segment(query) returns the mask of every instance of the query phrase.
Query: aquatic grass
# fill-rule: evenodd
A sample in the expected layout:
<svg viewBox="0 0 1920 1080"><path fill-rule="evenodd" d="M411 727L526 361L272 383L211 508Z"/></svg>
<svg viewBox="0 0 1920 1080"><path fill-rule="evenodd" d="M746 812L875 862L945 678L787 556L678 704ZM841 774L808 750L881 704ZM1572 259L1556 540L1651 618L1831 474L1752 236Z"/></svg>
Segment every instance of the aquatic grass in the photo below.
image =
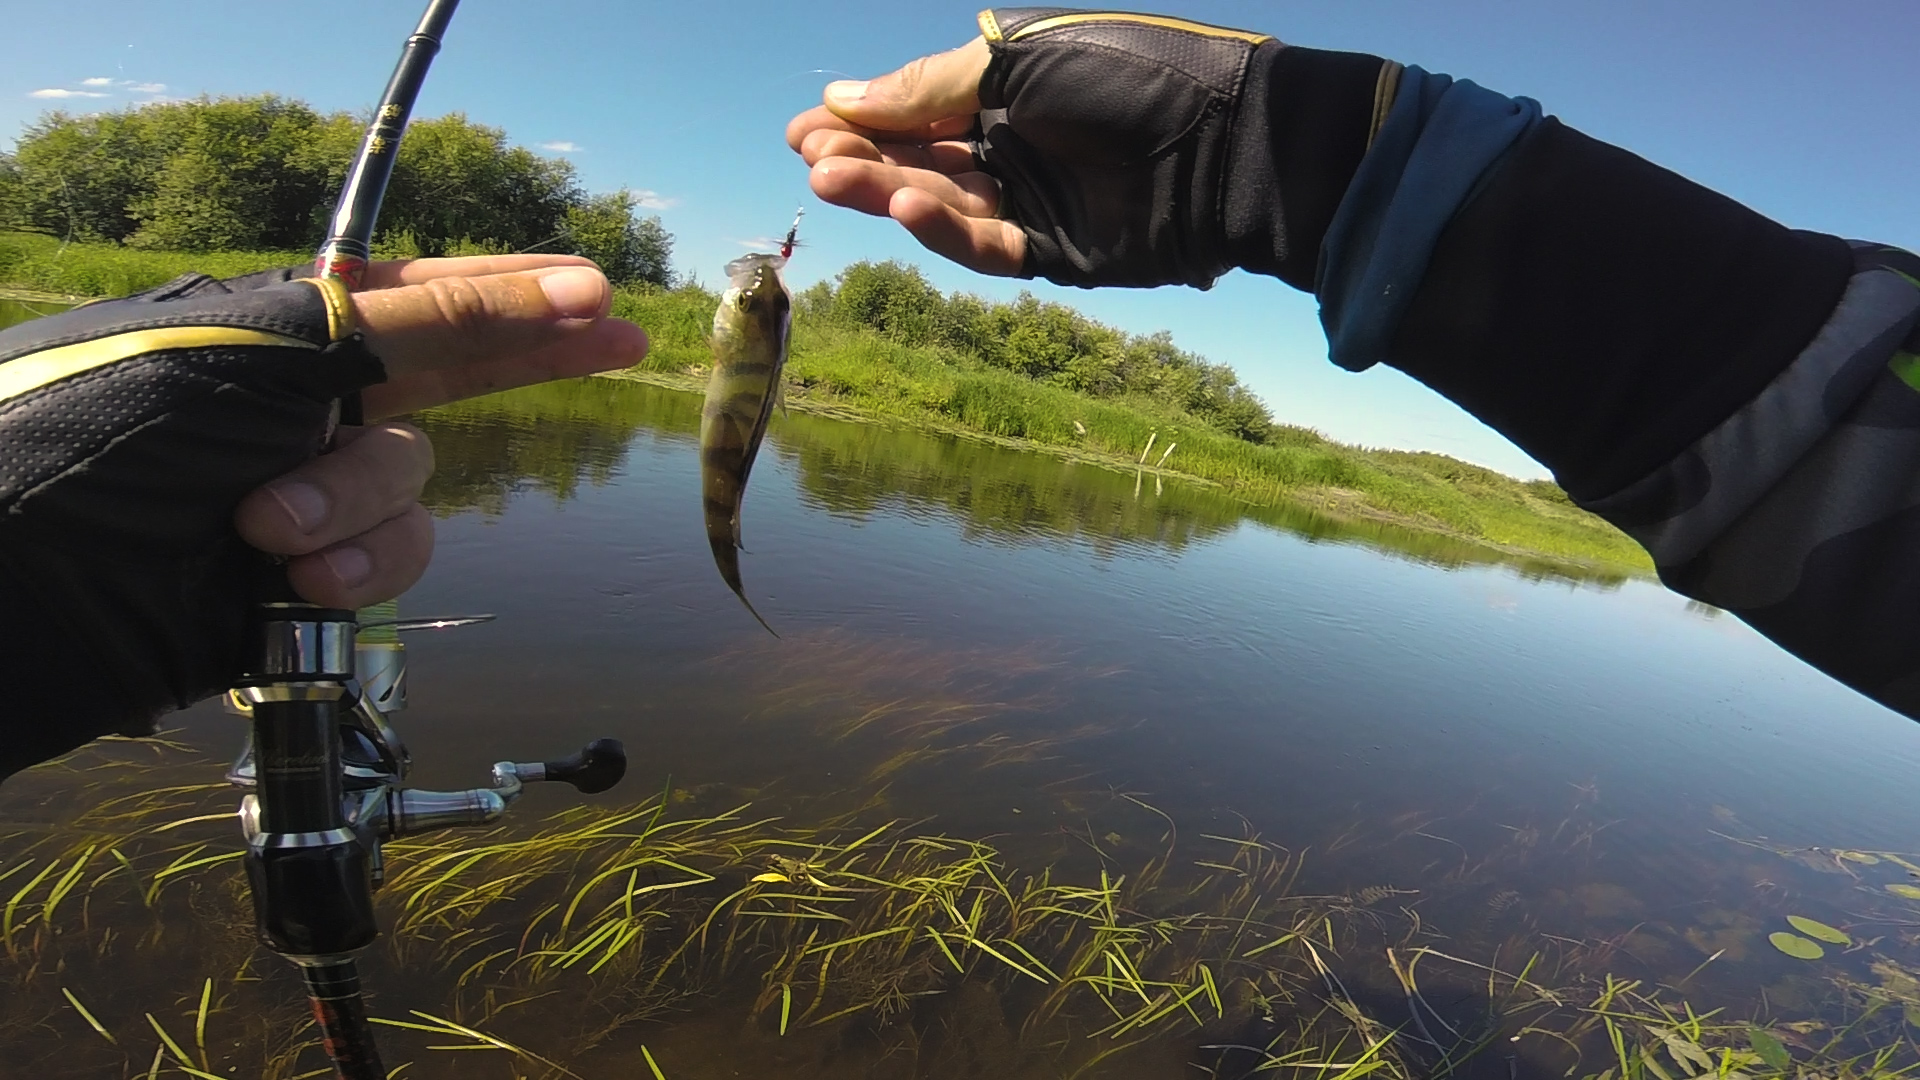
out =
<svg viewBox="0 0 1920 1080"><path fill-rule="evenodd" d="M1298 883L1330 871L1252 829L1195 828L1141 792L1111 792L1074 813L1086 822L1054 837L1051 857L1024 838L1008 843L958 836L871 809L774 817L748 805L688 813L672 787L628 805L583 805L508 829L407 839L390 850L388 887L378 896L385 937L366 956L387 994L427 994L445 1008L405 997L385 1011L418 1073L485 1047L532 1073L551 1066L589 1077L600 1045L672 1047L675 1015L733 1015L789 1045L913 1047L925 1025L947 1023L981 993L1006 1015L1009 1043L1067 1076L1123 1071L1134 1051L1171 1042L1233 1055L1260 1075L1428 1077L1463 1073L1497 1047L1551 1047L1555 1071L1617 1079L1903 1076L1915 1072L1903 1008L1920 1000L1920 979L1890 960L1876 962L1877 984L1834 980L1850 1019L1803 1032L1765 1013L1697 1003L1666 987L1602 970L1599 951L1549 945L1518 951L1474 933L1446 943L1418 912L1455 872L1447 859L1419 889L1351 883L1308 891ZM84 931L84 900L135 910L154 873L178 865L151 918L244 922L245 902L228 865L200 863L232 829L187 794L141 802L108 785L62 809L67 820L92 816L84 803L113 804L121 834L19 833L0 844L0 897L45 874L21 899L16 940L39 943L10 964L0 1023L8 1033L45 1023L48 1004L101 1055L131 1053L136 1071L297 1076L313 1045L279 966L216 984L209 971L251 963L195 937L112 938ZM891 720L973 715L944 697L965 687L953 678L924 713L882 685L845 699L857 739L886 736ZM123 998L97 1014L90 981L132 963L181 975L178 1012ZM1507 880L1514 860L1566 857L1516 826L1485 857L1468 859L1464 889ZM1342 851L1369 865L1386 845L1423 842L1439 828L1427 814L1361 828ZM1861 895L1885 899L1868 917L1898 919L1903 908L1867 875ZM1845 865L1901 873L1890 852ZM1249 1016L1274 1018L1251 1042L1238 1035ZM72 881L50 914L43 903L61 880ZM286 1010L255 1018L258 1000Z"/></svg>

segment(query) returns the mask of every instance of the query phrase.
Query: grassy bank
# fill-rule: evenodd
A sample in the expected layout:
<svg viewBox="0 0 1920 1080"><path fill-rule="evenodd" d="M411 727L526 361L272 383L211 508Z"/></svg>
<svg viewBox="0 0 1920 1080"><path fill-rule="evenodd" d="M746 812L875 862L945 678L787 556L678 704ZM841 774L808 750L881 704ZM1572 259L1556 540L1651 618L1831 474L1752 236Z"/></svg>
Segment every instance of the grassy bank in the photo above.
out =
<svg viewBox="0 0 1920 1080"><path fill-rule="evenodd" d="M153 287L192 270L218 277L228 277L274 267L304 263L311 259L311 253L277 251L196 253L139 250L106 244L61 244L57 238L33 234L0 232L0 287L68 297L93 297L123 295Z"/></svg>
<svg viewBox="0 0 1920 1080"><path fill-rule="evenodd" d="M848 411L1034 446L1130 467L1144 458L1149 467L1164 460L1164 471L1215 484L1240 499L1263 505L1298 503L1338 516L1391 521L1511 550L1647 571L1650 565L1643 551L1604 521L1579 510L1549 481L1524 482L1441 455L1367 449L1333 442L1308 429L1276 425L1264 446L1229 435L1160 401L1138 395L1095 398L979 362L942 347L902 345L868 328L849 326L803 308L795 327L788 393L793 407ZM150 287L192 269L223 276L304 261L303 252L183 253L140 251L109 245L64 245L46 236L0 233L0 285L74 296L115 295ZM614 311L647 327L654 343L651 356L632 374L693 388L709 358L706 338L716 297L700 289L622 290Z"/></svg>
<svg viewBox="0 0 1920 1080"><path fill-rule="evenodd" d="M963 433L983 435L1131 467L1165 460L1164 471L1216 484L1237 497L1256 504L1300 503L1339 516L1393 521L1513 550L1643 570L1651 567L1642 549L1608 524L1576 507L1550 481L1522 481L1439 454L1366 449L1333 442L1308 429L1276 425L1266 446L1236 438L1142 396L1098 399L970 361L944 349L901 345L865 329L802 316L796 322L788 373L790 406L865 413ZM632 374L690 388L698 386L709 356L706 340L715 298L699 290L621 293L614 311L648 328L653 352Z"/></svg>

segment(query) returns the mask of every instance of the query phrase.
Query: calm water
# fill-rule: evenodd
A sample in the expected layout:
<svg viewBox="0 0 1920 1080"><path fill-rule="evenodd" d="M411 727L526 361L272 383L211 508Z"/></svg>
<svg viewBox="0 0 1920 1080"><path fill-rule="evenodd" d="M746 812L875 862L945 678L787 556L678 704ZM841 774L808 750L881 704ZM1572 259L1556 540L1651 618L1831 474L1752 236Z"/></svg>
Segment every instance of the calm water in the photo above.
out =
<svg viewBox="0 0 1920 1080"><path fill-rule="evenodd" d="M1920 958L1902 935L1920 913L1883 889L1910 879L1894 862L1834 859L1829 850L1899 852L1920 849L1920 728L1825 680L1740 625L1646 583L1490 560L1478 550L1382 529L1357 532L1299 513L1251 509L1200 488L946 437L796 414L776 422L746 503L743 571L750 597L782 636L762 632L714 573L700 526L693 395L592 379L503 396L422 417L441 460L428 500L439 518L436 561L402 605L411 614L497 611L498 623L411 638L413 707L402 716L422 787L480 784L490 761L550 757L597 735L622 738L633 761L627 781L595 805L616 806L668 791L675 814L710 814L742 803L797 828L913 822L920 834L992 839L1011 867L1097 883L1100 870L1144 875L1171 843L1181 874L1220 860L1201 835L1258 836L1290 853L1294 894L1338 898L1348 920L1326 950L1354 999L1397 1027L1408 1020L1382 950L1422 945L1504 969L1538 952L1569 986L1610 971L1749 1019L1782 1020L1847 1016L1849 979L1872 986ZM1067 1075L1086 1062L1040 1035L1011 983L952 986L893 1024L843 1020L781 1038L749 1020L762 981L732 981L586 1040L570 1033L584 999L530 988L516 1007L454 989L443 962L376 949L367 960L378 1015L406 1018L408 1008L495 1026L584 1076L633 1076L643 1042L670 1078L748 1075ZM144 1011L188 1032L204 979L213 978L230 1013L293 991L274 958L192 945L212 966L143 960L134 936L174 949L195 931L100 897L25 964L6 1032L46 1076L144 1070L155 1045ZM179 749L155 767L42 770L0 787L0 872L82 828L60 807L101 791L212 781L240 731L234 719L206 705L180 717ZM1257 1010L1231 993L1217 1015L1094 1064L1083 1075L1180 1076ZM1788 913L1832 922L1872 945L1806 963L1767 944ZM389 1062L415 1060L407 1076L462 1075L480 1057L503 1078L515 1072L505 1055L438 1054L397 1032ZM234 908L231 866L215 866L156 907L213 918ZM1488 1077L1565 1071L1554 1046L1504 1040L1480 1059ZM1440 1016L1473 1014L1473 971L1421 967ZM523 830L581 800L537 789L514 810ZM260 1035L208 1039L254 1069L277 1051ZM63 1002L69 987L129 1046L109 1048ZM201 827L207 855L232 848L225 823ZM1142 908L1175 912L1178 898L1153 892ZM1282 1015L1321 1000L1309 982ZM944 1053L927 1050L930 1029L948 1032Z"/></svg>

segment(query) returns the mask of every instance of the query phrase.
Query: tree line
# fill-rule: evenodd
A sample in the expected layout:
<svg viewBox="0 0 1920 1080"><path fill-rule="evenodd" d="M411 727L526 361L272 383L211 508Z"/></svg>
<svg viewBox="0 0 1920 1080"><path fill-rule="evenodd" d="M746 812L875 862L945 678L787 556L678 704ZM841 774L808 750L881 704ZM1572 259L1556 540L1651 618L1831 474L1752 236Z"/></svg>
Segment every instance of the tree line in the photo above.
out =
<svg viewBox="0 0 1920 1080"><path fill-rule="evenodd" d="M1168 331L1136 336L1098 322L1065 305L1042 301L1025 291L1011 303L992 302L966 293L941 294L915 267L892 261L853 263L832 282L820 282L795 298L802 314L872 329L901 344L939 347L979 362L1097 397L1142 397L1169 405L1227 433L1257 444L1267 443L1275 427L1269 410L1229 367L1176 347Z"/></svg>
<svg viewBox="0 0 1920 1080"><path fill-rule="evenodd" d="M84 115L50 112L27 127L11 153L0 154L0 226L43 232L67 238L162 250L312 250L324 239L334 202L367 123L345 112L321 114L303 102L264 95L166 103ZM571 163L509 144L504 132L455 114L413 122L402 140L381 215L375 253L391 258L539 250L593 257L616 282L672 284L672 238L656 216L639 216L637 199L628 189L592 195L582 188Z"/></svg>

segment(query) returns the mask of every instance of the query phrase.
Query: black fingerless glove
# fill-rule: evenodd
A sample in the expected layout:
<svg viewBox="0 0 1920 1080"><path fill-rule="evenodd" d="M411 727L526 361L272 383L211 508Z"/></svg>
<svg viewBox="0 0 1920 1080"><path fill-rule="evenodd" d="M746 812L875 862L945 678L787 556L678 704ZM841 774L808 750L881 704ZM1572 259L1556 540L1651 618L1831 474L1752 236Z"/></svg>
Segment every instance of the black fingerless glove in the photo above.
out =
<svg viewBox="0 0 1920 1080"><path fill-rule="evenodd" d="M1153 15L1053 8L992 8L978 19L993 56L979 86L982 108L975 150L983 168L1003 184L1002 214L1021 225L1029 243L1024 274L1076 286L1186 284L1204 289L1234 266L1279 277L1298 288L1313 289L1322 237L1394 95L1400 66L1374 56L1288 47L1266 35Z"/></svg>
<svg viewBox="0 0 1920 1080"><path fill-rule="evenodd" d="M251 603L266 583L285 576L239 539L232 524L235 507L246 493L312 457L324 437L332 401L383 379L385 370L354 331L345 289L278 270L223 282L195 274L127 299L96 303L0 332L0 718L0 777L107 733L149 734L155 716L220 692L241 672Z"/></svg>

